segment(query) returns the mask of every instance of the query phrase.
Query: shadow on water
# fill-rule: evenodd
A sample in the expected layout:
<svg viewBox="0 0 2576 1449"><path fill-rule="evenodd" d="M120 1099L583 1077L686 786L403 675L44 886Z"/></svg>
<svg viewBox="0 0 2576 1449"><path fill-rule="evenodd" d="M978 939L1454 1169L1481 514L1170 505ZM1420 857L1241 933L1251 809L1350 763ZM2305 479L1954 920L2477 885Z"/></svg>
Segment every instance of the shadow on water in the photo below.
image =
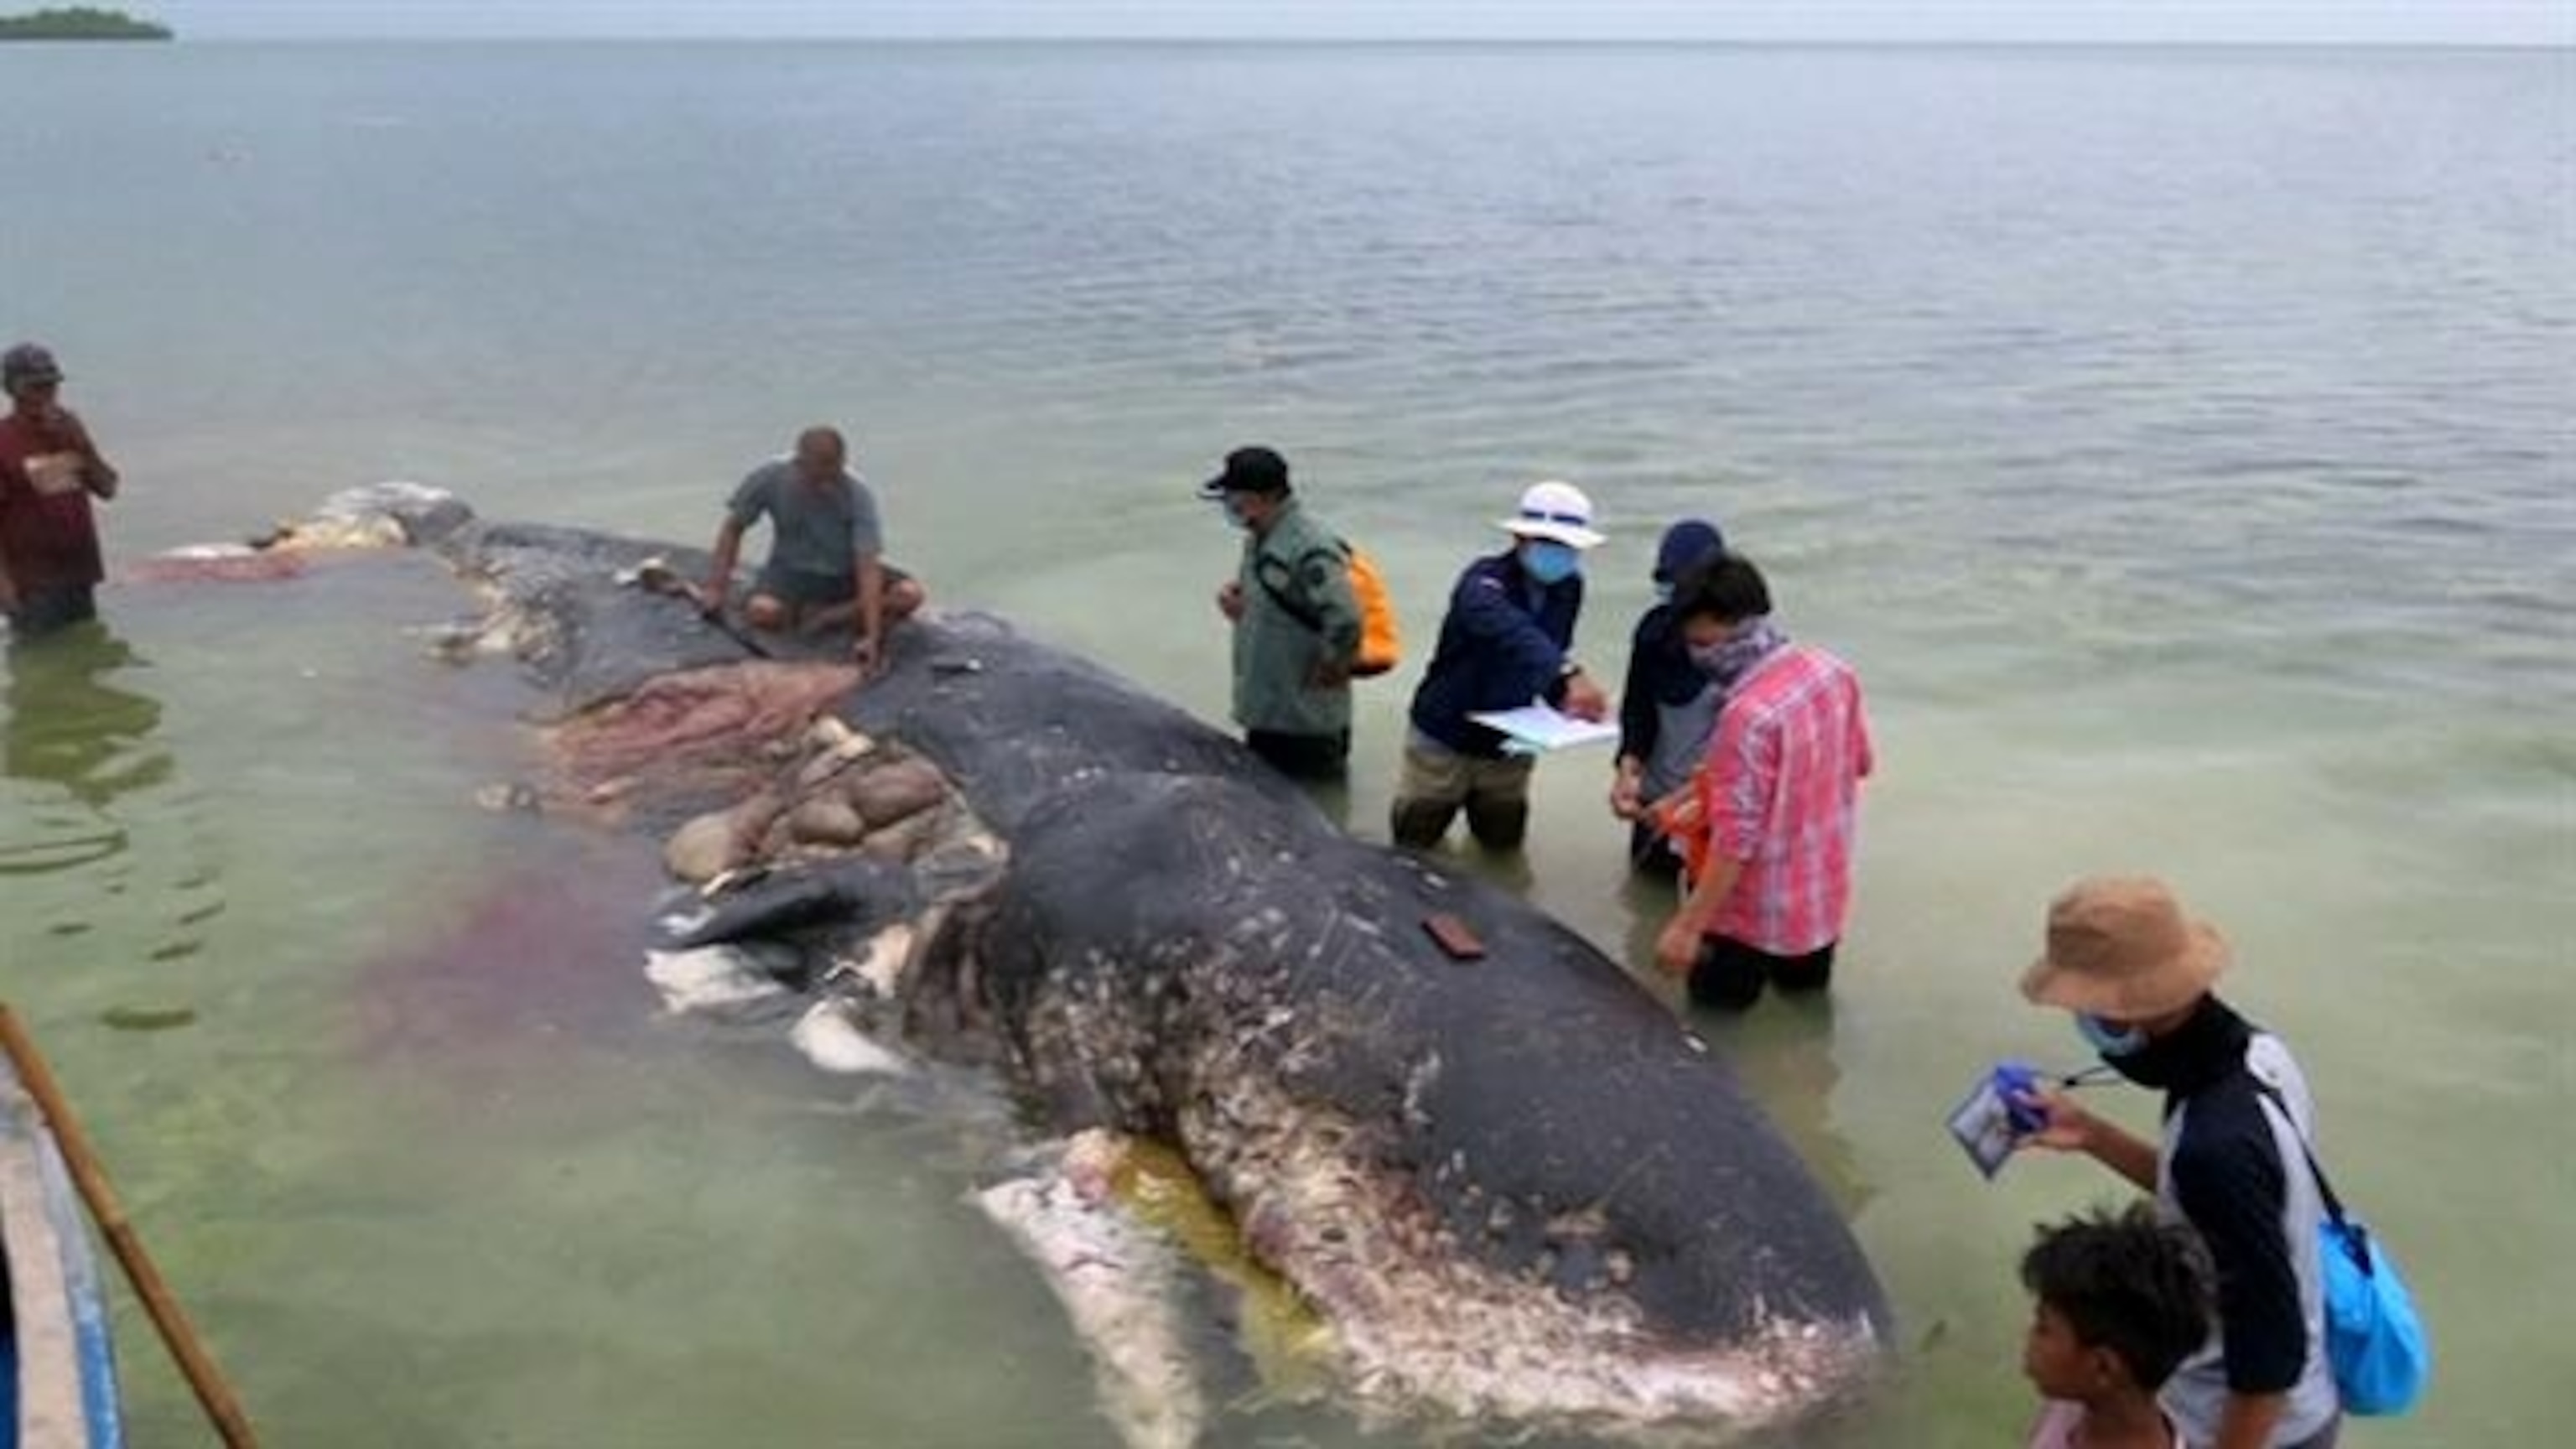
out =
<svg viewBox="0 0 2576 1449"><path fill-rule="evenodd" d="M1769 990L1748 1010L1724 1011L1690 1005L1678 984L1662 977L1655 964L1656 938L1679 903L1675 884L1633 874L1620 887L1620 901L1628 915L1623 962L1631 973L1717 1050L1749 1088L1849 1222L1856 1220L1878 1192L1861 1167L1861 1154L1836 1127L1832 1108L1843 1073L1836 1053L1834 992L1787 993Z"/></svg>
<svg viewBox="0 0 2576 1449"><path fill-rule="evenodd" d="M0 839L0 875L35 875L76 868L124 854L130 830L114 809L120 797L165 784L175 775L175 758L155 737L163 710L157 699L124 686L149 665L103 624L86 623L42 640L10 642L0 688L0 774L38 786L32 839Z"/></svg>
<svg viewBox="0 0 2576 1449"><path fill-rule="evenodd" d="M202 840L182 828L178 877L138 888L132 879L154 836L170 836L167 795L180 777L177 755L162 734L163 704L137 686L153 665L106 625L89 621L41 640L12 641L0 658L0 797L9 807L0 817L0 879L82 873L97 887L38 894L55 905L41 925L19 920L53 938L82 937L111 923L164 916L158 935L132 944L147 960L170 963L199 953L205 923L224 909ZM149 1030L181 1020L179 1015L147 1011L111 1014L111 1026Z"/></svg>
<svg viewBox="0 0 2576 1449"><path fill-rule="evenodd" d="M1349 833L1353 813L1353 790L1348 778L1336 778L1328 780L1295 781L1317 809L1336 830Z"/></svg>
<svg viewBox="0 0 2576 1449"><path fill-rule="evenodd" d="M1856 1222L1878 1193L1853 1142L1837 1129L1832 1105L1843 1073L1835 1049L1831 992L1788 995L1772 991L1747 1012L1723 1012L1693 1007L1685 1017L1729 1062L1822 1186L1846 1222Z"/></svg>

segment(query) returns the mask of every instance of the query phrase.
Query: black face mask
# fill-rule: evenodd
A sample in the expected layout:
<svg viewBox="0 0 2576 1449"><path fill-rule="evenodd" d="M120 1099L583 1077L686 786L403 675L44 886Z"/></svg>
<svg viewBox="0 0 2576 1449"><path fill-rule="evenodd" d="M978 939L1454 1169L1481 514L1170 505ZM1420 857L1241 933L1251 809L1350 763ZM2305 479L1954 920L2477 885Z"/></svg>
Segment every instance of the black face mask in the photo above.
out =
<svg viewBox="0 0 2576 1449"><path fill-rule="evenodd" d="M2127 1080L2145 1087L2161 1090L2173 1087L2185 1055L2181 1048L2188 1026L2159 1038L2152 1038L2135 1050L2117 1055L2105 1055L2101 1060Z"/></svg>
<svg viewBox="0 0 2576 1449"><path fill-rule="evenodd" d="M2130 1081L2152 1089L2188 1093L2222 1077L2240 1065L2252 1030L2242 1018L2215 997L2204 997L2192 1015L2174 1030L2152 1039L2132 1053L2105 1057L2106 1063Z"/></svg>

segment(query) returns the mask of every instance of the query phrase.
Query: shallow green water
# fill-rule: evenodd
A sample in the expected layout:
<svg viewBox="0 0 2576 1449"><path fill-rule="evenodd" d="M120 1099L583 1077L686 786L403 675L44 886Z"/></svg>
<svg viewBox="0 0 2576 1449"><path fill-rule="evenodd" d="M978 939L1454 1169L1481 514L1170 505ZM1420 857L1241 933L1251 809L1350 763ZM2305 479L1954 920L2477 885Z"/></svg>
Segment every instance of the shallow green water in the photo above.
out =
<svg viewBox="0 0 2576 1449"><path fill-rule="evenodd" d="M1382 555L1421 658L1448 578L1523 480L1562 471L1593 489L1609 525L1583 652L1614 659L1662 520L1706 509L1770 569L1792 630L1846 652L1868 681L1884 766L1866 802L1859 913L1831 1004L1709 1025L1843 1204L1895 1297L1907 1352L1868 1445L2009 1443L2025 1421L2013 1263L2032 1222L2113 1194L2098 1171L2046 1160L1979 1182L1938 1126L1971 1077L2002 1054L2074 1064L2073 1035L2013 995L2050 892L2086 870L2161 870L2236 939L2235 1000L2288 1035L2316 1086L2337 1179L2402 1253L2441 1341L2442 1378L2422 1417L2347 1442L2460 1449L2547 1439L2575 1274L2549 1249L2571 1190L2576 899L2576 540L2565 380L2576 368L2576 255L2562 201L2576 133L2568 57L2340 53L181 47L157 55L0 57L30 124L0 139L0 185L46 224L13 234L13 281L131 483L109 519L116 554L243 532L348 483L405 474L460 488L487 510L697 539L731 478L815 417L852 425L906 561L946 600L996 608L1214 718L1223 646L1208 599L1232 545L1186 491L1228 445L1261 436L1288 450L1318 507ZM1006 1127L979 1098L862 1100L796 1061L773 1032L665 1020L637 970L649 851L476 809L473 788L523 769L507 670L432 665L400 631L462 607L432 571L387 562L270 585L118 585L105 596L119 650L11 662L0 714L0 987L40 1028L151 1241L280 1445L1105 1444L1082 1355L1041 1286L960 1196ZM1624 887L1598 759L1547 765L1525 889L1604 948L1642 962L1657 903ZM1377 835L1410 669L1366 692L1350 821ZM125 1324L140 1443L193 1443L192 1410L135 1319ZM1340 1416L1271 1409L1229 1420L1226 1442L1350 1442ZM120 1031L110 1013L185 1009L192 1025Z"/></svg>

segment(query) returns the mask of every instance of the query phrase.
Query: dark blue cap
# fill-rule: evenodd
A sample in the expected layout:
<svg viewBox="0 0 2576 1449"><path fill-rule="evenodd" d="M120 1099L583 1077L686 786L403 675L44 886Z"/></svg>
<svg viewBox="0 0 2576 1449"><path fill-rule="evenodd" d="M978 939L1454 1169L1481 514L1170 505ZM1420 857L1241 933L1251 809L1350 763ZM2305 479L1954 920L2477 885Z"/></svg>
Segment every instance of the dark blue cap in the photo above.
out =
<svg viewBox="0 0 2576 1449"><path fill-rule="evenodd" d="M1653 580L1660 583L1675 582L1693 566L1722 551L1725 546L1724 536L1716 524L1702 519L1687 519L1674 524L1666 530L1659 545Z"/></svg>

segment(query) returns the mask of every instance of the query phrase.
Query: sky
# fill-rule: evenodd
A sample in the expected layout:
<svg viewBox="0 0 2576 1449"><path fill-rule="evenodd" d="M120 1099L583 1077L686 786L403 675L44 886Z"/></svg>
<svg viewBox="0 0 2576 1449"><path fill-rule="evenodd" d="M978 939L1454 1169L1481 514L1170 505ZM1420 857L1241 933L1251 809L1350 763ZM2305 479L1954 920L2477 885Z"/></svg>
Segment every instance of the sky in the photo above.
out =
<svg viewBox="0 0 2576 1449"><path fill-rule="evenodd" d="M172 24L185 39L520 37L697 37L1499 39L2317 43L2576 45L2576 0L130 0L122 8Z"/></svg>

